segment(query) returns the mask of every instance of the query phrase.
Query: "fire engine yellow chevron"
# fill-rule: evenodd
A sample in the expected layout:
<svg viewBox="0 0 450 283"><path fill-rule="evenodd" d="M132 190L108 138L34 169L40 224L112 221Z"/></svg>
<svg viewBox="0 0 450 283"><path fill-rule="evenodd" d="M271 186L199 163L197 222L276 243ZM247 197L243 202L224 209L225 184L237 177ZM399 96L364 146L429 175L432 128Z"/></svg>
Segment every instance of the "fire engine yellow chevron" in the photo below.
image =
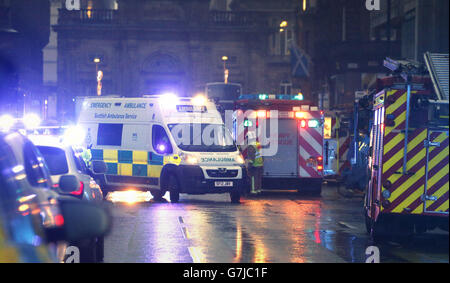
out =
<svg viewBox="0 0 450 283"><path fill-rule="evenodd" d="M404 152L404 134L400 133L396 135L397 137L397 143L392 145L392 144L387 143L384 156L385 162L383 168L383 173L386 173L395 164L402 160ZM409 153L418 146L422 145L424 140L427 135L427 131L423 130L410 142L408 144L408 153ZM397 147L397 152L396 150L395 155L392 148ZM419 156L423 156L425 152L421 151Z"/></svg>
<svg viewBox="0 0 450 283"><path fill-rule="evenodd" d="M424 147L408 164L410 169L410 166L416 164L423 165L418 169L414 169L414 175L407 178L405 182L398 186L389 199L394 203L399 199L404 199L395 208L391 208L393 212L401 213L406 208L411 208L413 213L423 213L414 206L414 210L410 207L413 202L420 202L420 199L424 192L425 176L426 171L425 159L426 151ZM448 145L446 149L447 154L438 154L428 162L428 172L432 172L440 166L445 159L448 158ZM448 175L448 165L427 181L430 188L431 187L444 176L446 171ZM389 181L394 184L403 176L398 174L390 177ZM443 142L445 139L445 134L441 134L435 141L439 141ZM409 196L407 191L417 186L420 185L417 190L413 191ZM438 148L430 148L430 155L431 155Z"/></svg>

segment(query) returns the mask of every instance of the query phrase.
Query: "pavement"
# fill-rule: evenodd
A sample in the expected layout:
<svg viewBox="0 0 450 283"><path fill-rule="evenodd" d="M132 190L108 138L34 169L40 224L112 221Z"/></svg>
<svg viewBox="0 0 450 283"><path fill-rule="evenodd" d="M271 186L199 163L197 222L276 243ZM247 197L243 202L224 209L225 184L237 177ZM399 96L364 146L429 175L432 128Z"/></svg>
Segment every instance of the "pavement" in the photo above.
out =
<svg viewBox="0 0 450 283"><path fill-rule="evenodd" d="M123 203L116 197L114 203L109 203L113 216L113 229L105 239L105 262L160 263L310 263L366 262L366 248L373 245L366 232L361 197L345 197L338 193L337 188L332 186L325 186L321 197L314 197L294 191L265 191L261 195L243 198L240 204L231 204L229 194L196 196L181 194L179 204L171 204L167 193L165 200L158 202L148 197L137 197L135 203L128 195ZM381 262L449 262L448 232L434 231L426 234L417 236L407 242L388 242L379 246Z"/></svg>

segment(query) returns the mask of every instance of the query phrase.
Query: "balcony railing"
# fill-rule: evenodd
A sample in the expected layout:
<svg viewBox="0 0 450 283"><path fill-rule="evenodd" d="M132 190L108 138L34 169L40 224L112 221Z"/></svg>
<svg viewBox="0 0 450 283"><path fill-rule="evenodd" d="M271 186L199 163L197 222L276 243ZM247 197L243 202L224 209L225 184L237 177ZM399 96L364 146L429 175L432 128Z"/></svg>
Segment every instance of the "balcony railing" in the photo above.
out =
<svg viewBox="0 0 450 283"><path fill-rule="evenodd" d="M83 23L84 24L109 24L118 22L118 17L117 10L103 10L97 9L93 10L91 9L71 10L71 11L64 9L59 9L59 24Z"/></svg>
<svg viewBox="0 0 450 283"><path fill-rule="evenodd" d="M88 9L74 10L70 11L65 9L60 9L59 18L59 24L104 24L114 24L119 23L119 15L117 10L101 10L93 9L95 10ZM261 14L250 12L226 12L214 11L209 13L209 25L217 27L239 28L244 27L256 27L267 26L266 17L259 15ZM164 27L176 25L180 25L181 21L167 21L146 19L142 21L142 19L137 23L145 23L146 26L164 26Z"/></svg>

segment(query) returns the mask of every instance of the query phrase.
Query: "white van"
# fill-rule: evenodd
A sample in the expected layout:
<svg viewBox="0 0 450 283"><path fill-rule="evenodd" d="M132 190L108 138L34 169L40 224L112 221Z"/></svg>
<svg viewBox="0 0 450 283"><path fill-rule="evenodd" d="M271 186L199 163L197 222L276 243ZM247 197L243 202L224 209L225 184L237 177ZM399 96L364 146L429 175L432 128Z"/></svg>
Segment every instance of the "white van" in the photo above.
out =
<svg viewBox="0 0 450 283"><path fill-rule="evenodd" d="M203 97L181 98L169 94L146 96L140 98L98 97L86 98L83 103L78 123L84 130L86 135L85 140L86 146L91 146L92 160L101 160L107 163L108 170L105 176L105 191L134 189L149 190L155 199L159 199L169 190L171 202L178 202L180 193L197 194L222 193L230 193L232 202L239 202L245 176L244 161L214 104Z"/></svg>

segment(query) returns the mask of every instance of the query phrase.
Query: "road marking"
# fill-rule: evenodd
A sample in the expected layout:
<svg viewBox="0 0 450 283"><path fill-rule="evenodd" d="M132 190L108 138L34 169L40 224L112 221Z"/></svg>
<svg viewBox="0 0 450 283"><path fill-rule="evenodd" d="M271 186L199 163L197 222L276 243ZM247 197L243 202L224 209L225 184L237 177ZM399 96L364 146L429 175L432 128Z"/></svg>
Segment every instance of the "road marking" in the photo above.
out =
<svg viewBox="0 0 450 283"><path fill-rule="evenodd" d="M345 222L339 221L341 222L338 222L339 225L344 227L347 228L357 230L357 228Z"/></svg>
<svg viewBox="0 0 450 283"><path fill-rule="evenodd" d="M186 239L190 239L190 235L187 229L187 227L180 227L182 232L182 234L185 240Z"/></svg>
<svg viewBox="0 0 450 283"><path fill-rule="evenodd" d="M199 248L197 247L188 247L188 250L191 257L193 261L193 263L205 263L204 259L203 254Z"/></svg>

